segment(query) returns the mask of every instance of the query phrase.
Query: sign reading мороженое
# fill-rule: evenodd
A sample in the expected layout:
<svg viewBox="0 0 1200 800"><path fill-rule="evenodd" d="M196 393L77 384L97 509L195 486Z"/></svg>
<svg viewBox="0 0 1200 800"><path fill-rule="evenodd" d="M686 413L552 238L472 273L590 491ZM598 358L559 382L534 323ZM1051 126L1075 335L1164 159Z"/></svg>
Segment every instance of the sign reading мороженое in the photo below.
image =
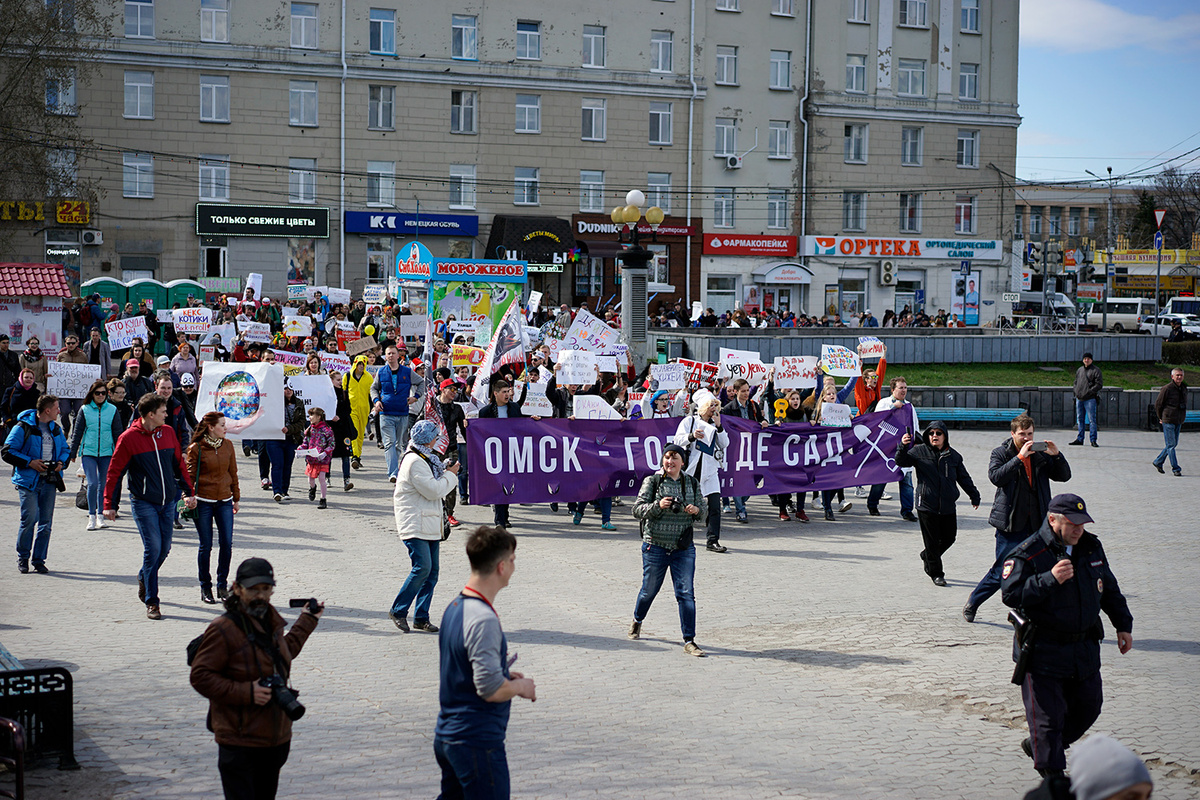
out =
<svg viewBox="0 0 1200 800"><path fill-rule="evenodd" d="M201 235L306 238L329 238L329 208L294 206L253 206L222 204L201 204L196 205L196 234Z"/></svg>

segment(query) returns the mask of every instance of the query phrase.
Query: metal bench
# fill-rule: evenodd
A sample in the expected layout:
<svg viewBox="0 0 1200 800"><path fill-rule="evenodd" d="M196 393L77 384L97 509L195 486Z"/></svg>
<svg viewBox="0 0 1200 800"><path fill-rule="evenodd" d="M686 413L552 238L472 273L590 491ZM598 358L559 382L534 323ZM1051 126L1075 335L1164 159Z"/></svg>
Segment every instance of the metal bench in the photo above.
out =
<svg viewBox="0 0 1200 800"><path fill-rule="evenodd" d="M35 757L58 754L60 770L74 770L80 768L73 754L73 683L71 673L62 667L51 667L28 669L10 652L0 644L0 717L14 720L24 731L26 756Z"/></svg>
<svg viewBox="0 0 1200 800"><path fill-rule="evenodd" d="M961 428L961 423L968 422L987 422L1008 423L1016 417L1027 412L1022 408L917 408L918 419L926 423L937 420L947 423L957 423Z"/></svg>
<svg viewBox="0 0 1200 800"><path fill-rule="evenodd" d="M0 717L0 731L7 733L9 747L4 749L0 753L11 753L11 755L0 754L0 766L4 767L14 775L14 790L0 789L0 797L15 800L24 800L25 796L24 788L25 770L25 741L23 728L15 721L4 717Z"/></svg>

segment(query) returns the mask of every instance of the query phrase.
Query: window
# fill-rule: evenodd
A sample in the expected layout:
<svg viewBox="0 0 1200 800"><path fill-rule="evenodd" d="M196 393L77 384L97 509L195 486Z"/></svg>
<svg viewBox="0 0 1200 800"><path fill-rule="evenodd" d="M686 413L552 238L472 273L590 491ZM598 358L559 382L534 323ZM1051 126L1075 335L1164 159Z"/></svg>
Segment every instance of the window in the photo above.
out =
<svg viewBox="0 0 1200 800"><path fill-rule="evenodd" d="M846 92L865 93L866 89L866 55L848 54L846 68Z"/></svg>
<svg viewBox="0 0 1200 800"><path fill-rule="evenodd" d="M844 320L858 314L866 308L866 281L862 279L843 278L838 284L841 301L840 315Z"/></svg>
<svg viewBox="0 0 1200 800"><path fill-rule="evenodd" d="M523 60L541 60L540 36L540 22L517 22L517 35L516 58Z"/></svg>
<svg viewBox="0 0 1200 800"><path fill-rule="evenodd" d="M51 23L54 28L62 31L71 32L75 31L75 14L74 0L46 0L45 4Z"/></svg>
<svg viewBox="0 0 1200 800"><path fill-rule="evenodd" d="M716 0L715 6L716 10L729 11L739 11L739 0Z"/></svg>
<svg viewBox="0 0 1200 800"><path fill-rule="evenodd" d="M1062 207L1050 207L1048 217L1048 235L1051 237L1057 237L1061 235L1061 227Z"/></svg>
<svg viewBox="0 0 1200 800"><path fill-rule="evenodd" d="M716 188L714 192L714 203L713 223L714 227L731 228L735 225L734 204L734 190L730 188Z"/></svg>
<svg viewBox="0 0 1200 800"><path fill-rule="evenodd" d="M318 122L317 104L318 96L317 82L313 81L290 81L289 90L289 121L292 126L316 126Z"/></svg>
<svg viewBox="0 0 1200 800"><path fill-rule="evenodd" d="M1015 211L1013 233L1014 238L1019 239L1024 239L1024 207L1017 207Z"/></svg>
<svg viewBox="0 0 1200 800"><path fill-rule="evenodd" d="M368 90L368 128L392 130L394 126L395 86L369 85Z"/></svg>
<svg viewBox="0 0 1200 800"><path fill-rule="evenodd" d="M1039 206L1030 206L1029 233L1032 238L1040 238L1042 231L1042 227L1043 207Z"/></svg>
<svg viewBox="0 0 1200 800"><path fill-rule="evenodd" d="M852 124L844 126L844 161L848 163L867 163L867 144L868 126L864 124Z"/></svg>
<svg viewBox="0 0 1200 800"><path fill-rule="evenodd" d="M477 93L472 91L451 91L451 122L450 133L471 134L476 133L476 123Z"/></svg>
<svg viewBox="0 0 1200 800"><path fill-rule="evenodd" d="M843 192L843 229L847 231L860 231L865 230L865 193L859 192Z"/></svg>
<svg viewBox="0 0 1200 800"><path fill-rule="evenodd" d="M649 144L670 145L672 141L672 102L651 101L649 105Z"/></svg>
<svg viewBox="0 0 1200 800"><path fill-rule="evenodd" d="M604 211L604 172L595 170L580 170L580 212L599 212Z"/></svg>
<svg viewBox="0 0 1200 800"><path fill-rule="evenodd" d="M848 0L849 7L848 12L848 21L855 22L868 22L867 11L867 0Z"/></svg>
<svg viewBox="0 0 1200 800"><path fill-rule="evenodd" d="M291 48L317 49L317 43L318 5L310 3L291 2Z"/></svg>
<svg viewBox="0 0 1200 800"><path fill-rule="evenodd" d="M65 197L74 196L78 175L76 150L69 148L60 148L47 151L47 194L52 197Z"/></svg>
<svg viewBox="0 0 1200 800"><path fill-rule="evenodd" d="M959 86L959 100L979 101L979 86L978 82L979 74L979 64L972 64L964 63L960 65Z"/></svg>
<svg viewBox="0 0 1200 800"><path fill-rule="evenodd" d="M918 193L901 193L899 197L900 201L900 218L899 231L907 233L921 233L921 215L922 195Z"/></svg>
<svg viewBox="0 0 1200 800"><path fill-rule="evenodd" d="M898 66L898 94L903 95L924 97L926 93L925 85L926 71L926 60L899 59Z"/></svg>
<svg viewBox="0 0 1200 800"><path fill-rule="evenodd" d="M722 158L736 154L736 120L732 118L724 118L718 117L715 121L716 131L714 156Z"/></svg>
<svg viewBox="0 0 1200 800"><path fill-rule="evenodd" d="M582 65L586 67L602 68L606 65L605 42L607 29L603 26L584 25L583 33Z"/></svg>
<svg viewBox="0 0 1200 800"><path fill-rule="evenodd" d="M201 32L200 37L202 41L224 43L229 41L228 19L229 5L229 0L201 0L200 7Z"/></svg>
<svg viewBox="0 0 1200 800"><path fill-rule="evenodd" d="M575 271L575 294L579 296L599 296L603 293L604 258L590 257L576 264Z"/></svg>
<svg viewBox="0 0 1200 800"><path fill-rule="evenodd" d="M45 110L47 114L67 116L75 116L77 113L74 70L71 69L59 77L47 77L45 83Z"/></svg>
<svg viewBox="0 0 1200 800"><path fill-rule="evenodd" d="M899 0L899 24L903 26L927 27L927 0Z"/></svg>
<svg viewBox="0 0 1200 800"><path fill-rule="evenodd" d="M668 286L662 291L671 291L669 274L670 270L669 246L665 244L652 243L643 246L652 254L652 258L648 266L647 279L648 284L663 285Z"/></svg>
<svg viewBox="0 0 1200 800"><path fill-rule="evenodd" d="M209 122L228 123L230 119L230 93L229 78L222 76L212 76L200 75L200 121Z"/></svg>
<svg viewBox="0 0 1200 800"><path fill-rule="evenodd" d="M476 60L478 56L477 49L477 17L469 15L452 15L452 32L451 55L453 59L468 60Z"/></svg>
<svg viewBox="0 0 1200 800"><path fill-rule="evenodd" d="M516 167L514 171L514 205L539 205L539 168Z"/></svg>
<svg viewBox="0 0 1200 800"><path fill-rule="evenodd" d="M474 209L476 205L476 165L459 165L451 164L450 169L450 185L449 207L453 209Z"/></svg>
<svg viewBox="0 0 1200 800"><path fill-rule="evenodd" d="M540 95L517 94L515 111L516 115L515 132L520 133L540 133Z"/></svg>
<svg viewBox="0 0 1200 800"><path fill-rule="evenodd" d="M955 232L961 234L974 234L976 230L975 222L976 196L958 195L955 201Z"/></svg>
<svg viewBox="0 0 1200 800"><path fill-rule="evenodd" d="M786 120L769 120L768 147L768 158L779 159L791 159L791 141L790 122Z"/></svg>
<svg viewBox="0 0 1200 800"><path fill-rule="evenodd" d="M124 71L124 117L132 119L154 119L154 76L153 72L131 71Z"/></svg>
<svg viewBox="0 0 1200 800"><path fill-rule="evenodd" d="M389 236L368 236L366 243L368 259L368 281L386 282L392 274L392 252L393 238Z"/></svg>
<svg viewBox="0 0 1200 800"><path fill-rule="evenodd" d="M155 33L153 0L125 0L125 22L125 38L154 38Z"/></svg>
<svg viewBox="0 0 1200 800"><path fill-rule="evenodd" d="M228 156L205 156L201 155L199 165L199 197L200 201L219 202L228 202L230 198L230 168Z"/></svg>
<svg viewBox="0 0 1200 800"><path fill-rule="evenodd" d="M794 9L793 0L773 0L771 13L774 15L789 16L794 16Z"/></svg>
<svg viewBox="0 0 1200 800"><path fill-rule="evenodd" d="M979 135L978 131L959 129L957 136L957 167L978 168L978 153Z"/></svg>
<svg viewBox="0 0 1200 800"><path fill-rule="evenodd" d="M1081 232L1082 214L1082 208L1069 208L1068 224L1067 235L1075 237L1079 236Z"/></svg>
<svg viewBox="0 0 1200 800"><path fill-rule="evenodd" d="M294 203L307 204L316 203L316 172L317 164L316 159L306 158L289 158L289 202Z"/></svg>
<svg viewBox="0 0 1200 800"><path fill-rule="evenodd" d="M719 312L723 309L726 313L730 312L735 308L739 295L736 276L720 276L708 275L706 282L705 305Z"/></svg>
<svg viewBox="0 0 1200 800"><path fill-rule="evenodd" d="M394 55L396 51L395 40L396 36L395 11L391 9L385 9L371 8L369 12L369 49L372 54Z"/></svg>
<svg viewBox="0 0 1200 800"><path fill-rule="evenodd" d="M367 172L366 193L368 206L375 206L394 207L395 180L394 175L394 161L369 161L367 163Z"/></svg>
<svg viewBox="0 0 1200 800"><path fill-rule="evenodd" d="M770 79L769 88L791 90L791 51L784 51L772 50L770 54Z"/></svg>
<svg viewBox="0 0 1200 800"><path fill-rule="evenodd" d="M669 73L673 71L673 35L671 31L660 31L651 31L651 71Z"/></svg>
<svg viewBox="0 0 1200 800"><path fill-rule="evenodd" d="M716 46L716 76L715 80L716 84L737 85L737 58L738 50L737 46L721 45Z"/></svg>
<svg viewBox="0 0 1200 800"><path fill-rule="evenodd" d="M978 33L980 31L979 24L979 0L961 0L961 8L960 27L962 32Z"/></svg>
<svg viewBox="0 0 1200 800"><path fill-rule="evenodd" d="M150 154L132 153L123 153L123 196L127 198L154 198L154 181L153 158Z"/></svg>
<svg viewBox="0 0 1200 800"><path fill-rule="evenodd" d="M1098 224L1098 209L1094 208L1090 208L1088 211L1087 234L1095 235Z"/></svg>
<svg viewBox="0 0 1200 800"><path fill-rule="evenodd" d="M919 127L903 127L901 134L901 164L905 166L921 166L923 157L923 129Z"/></svg>
<svg viewBox="0 0 1200 800"><path fill-rule="evenodd" d="M788 228L788 202L786 190L768 190L767 201L767 228L784 229Z"/></svg>
<svg viewBox="0 0 1200 800"><path fill-rule="evenodd" d="M604 141L606 137L606 99L584 98L582 102L582 115L581 138L586 141Z"/></svg>
<svg viewBox="0 0 1200 800"><path fill-rule="evenodd" d="M651 172L646 175L648 188L646 194L648 207L657 206L666 214L671 214L671 177L670 173Z"/></svg>

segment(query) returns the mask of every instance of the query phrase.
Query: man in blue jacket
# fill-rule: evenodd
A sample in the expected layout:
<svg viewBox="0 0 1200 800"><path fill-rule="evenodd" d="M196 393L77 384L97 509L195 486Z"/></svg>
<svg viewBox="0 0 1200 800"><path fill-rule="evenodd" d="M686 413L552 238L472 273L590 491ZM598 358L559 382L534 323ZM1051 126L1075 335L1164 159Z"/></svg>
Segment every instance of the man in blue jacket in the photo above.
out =
<svg viewBox="0 0 1200 800"><path fill-rule="evenodd" d="M413 377L412 371L401 363L398 349L393 343L385 348L385 366L380 369L370 387L369 393L373 403L373 409L378 415L380 429L389 480L395 484L398 475L400 450L405 446L406 435L411 423L409 414L410 404L415 401L412 395Z"/></svg>
<svg viewBox="0 0 1200 800"><path fill-rule="evenodd" d="M70 451L62 429L56 421L59 414L59 399L46 393L38 399L36 410L28 409L20 414L3 447L3 459L14 466L12 482L17 488L20 499L20 520L17 543L18 571L28 574L31 554L34 571L43 574L48 573L45 563L48 551L57 487L62 485L61 468L70 459Z"/></svg>

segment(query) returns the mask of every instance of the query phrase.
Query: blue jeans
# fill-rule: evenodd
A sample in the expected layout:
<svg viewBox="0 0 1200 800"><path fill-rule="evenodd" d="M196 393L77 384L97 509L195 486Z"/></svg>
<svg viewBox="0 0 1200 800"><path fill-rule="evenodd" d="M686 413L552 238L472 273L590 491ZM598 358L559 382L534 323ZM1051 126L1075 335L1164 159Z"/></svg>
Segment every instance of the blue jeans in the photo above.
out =
<svg viewBox="0 0 1200 800"><path fill-rule="evenodd" d="M1098 403L1096 397L1089 400L1082 400L1076 399L1076 417L1078 429L1077 441L1082 442L1084 438L1085 426L1089 429L1091 442L1096 442L1098 433L1097 416Z"/></svg>
<svg viewBox="0 0 1200 800"><path fill-rule="evenodd" d="M265 450L270 461L271 484L273 493L287 495L289 491L295 456L296 445L286 440L267 440Z"/></svg>
<svg viewBox="0 0 1200 800"><path fill-rule="evenodd" d="M406 446L403 440L410 426L410 418L407 414L394 416L382 413L378 416L382 440L384 446L388 478L397 477L401 450Z"/></svg>
<svg viewBox="0 0 1200 800"><path fill-rule="evenodd" d="M504 743L498 742L493 746L485 747L435 737L434 744L435 757L442 772L440 800L507 800L510 796L510 779Z"/></svg>
<svg viewBox="0 0 1200 800"><path fill-rule="evenodd" d="M47 555L53 517L56 488L43 480L39 480L36 488L32 489L17 487L20 501L20 521L16 548L19 559L30 559L32 547L32 561L35 565L44 563Z"/></svg>
<svg viewBox="0 0 1200 800"><path fill-rule="evenodd" d="M903 473L899 483L899 490L901 513L912 514L914 503L914 493L911 475L907 473ZM876 484L871 487L867 501L868 509L877 509L879 502L883 495L886 484Z"/></svg>
<svg viewBox="0 0 1200 800"><path fill-rule="evenodd" d="M87 489L88 511L89 515L96 515L103 512L103 500L108 468L112 456L88 456L84 455L81 459L87 482Z"/></svg>
<svg viewBox="0 0 1200 800"><path fill-rule="evenodd" d="M1003 560L1008 554L1033 533L1033 530L1026 529L1010 535L998 530L995 534L996 546L995 550L996 559L993 565L970 595L967 604L972 608L976 609L1001 588Z"/></svg>
<svg viewBox="0 0 1200 800"><path fill-rule="evenodd" d="M612 497L606 497L600 498L595 501L601 513L602 519L602 524L611 522ZM576 503L568 503L568 510L574 513L584 514L591 501L585 501Z"/></svg>
<svg viewBox="0 0 1200 800"><path fill-rule="evenodd" d="M147 605L159 605L158 588L158 573L161 566L165 561L171 549L175 502L160 505L131 497L131 512L144 545L143 565L137 576L145 583Z"/></svg>
<svg viewBox="0 0 1200 800"><path fill-rule="evenodd" d="M415 598L416 602L414 621L418 623L429 621L432 598L439 576L439 553L440 541L433 541L417 539L405 539L404 543L408 551L412 564L411 570L394 601L391 610L394 616L406 618L410 606Z"/></svg>
<svg viewBox="0 0 1200 800"><path fill-rule="evenodd" d="M642 542L643 582L637 598L634 614L635 621L640 622L644 620L669 568L678 605L683 641L694 640L696 611L694 592L695 548L689 545L681 549L670 551L656 545Z"/></svg>
<svg viewBox="0 0 1200 800"><path fill-rule="evenodd" d="M198 577L202 588L211 590L213 584L210 572L210 559L213 542L213 524L215 519L218 535L218 552L217 585L220 589L226 589L232 551L233 523L234 519L232 499L214 502L198 501L195 523L199 539L198 558Z"/></svg>
<svg viewBox="0 0 1200 800"><path fill-rule="evenodd" d="M463 504L469 504L468 483L468 463L467 446L465 442L457 446L457 452L459 460L461 466L458 475L458 484L459 498Z"/></svg>
<svg viewBox="0 0 1200 800"><path fill-rule="evenodd" d="M1165 447L1154 460L1155 466L1161 466L1169 456L1171 464L1173 472L1182 472L1176 457L1176 450L1182 425L1176 424L1162 423L1162 427L1164 439Z"/></svg>

